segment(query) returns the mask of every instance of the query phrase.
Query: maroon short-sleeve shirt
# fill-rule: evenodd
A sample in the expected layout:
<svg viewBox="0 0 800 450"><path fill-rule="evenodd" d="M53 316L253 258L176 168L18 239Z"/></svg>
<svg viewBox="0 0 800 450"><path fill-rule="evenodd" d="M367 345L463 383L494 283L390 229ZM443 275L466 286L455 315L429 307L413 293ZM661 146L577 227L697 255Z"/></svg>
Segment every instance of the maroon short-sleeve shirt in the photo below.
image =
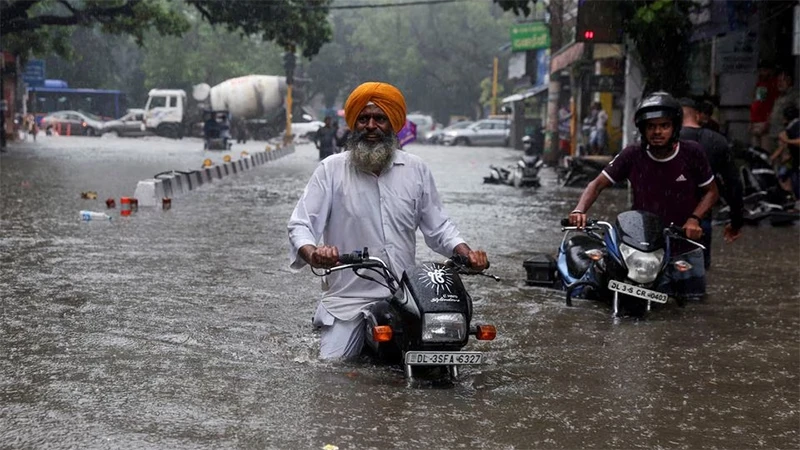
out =
<svg viewBox="0 0 800 450"><path fill-rule="evenodd" d="M628 146L607 165L602 174L614 183L628 179L631 186L633 195L633 209L647 211L657 215L664 221L664 225L668 227L671 223L681 227L693 212L703 195L701 188L713 182L714 177L705 153L699 144L689 141L680 141L676 152L670 157L663 159L657 159L648 151L637 144Z"/></svg>

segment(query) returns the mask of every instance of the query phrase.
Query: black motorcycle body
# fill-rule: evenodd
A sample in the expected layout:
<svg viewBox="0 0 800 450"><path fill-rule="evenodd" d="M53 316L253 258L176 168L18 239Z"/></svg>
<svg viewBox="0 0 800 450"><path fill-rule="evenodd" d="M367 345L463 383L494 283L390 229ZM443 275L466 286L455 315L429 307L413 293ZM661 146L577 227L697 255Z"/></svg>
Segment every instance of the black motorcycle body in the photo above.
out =
<svg viewBox="0 0 800 450"><path fill-rule="evenodd" d="M483 364L485 355L477 351L464 351L472 336L480 340L492 340L496 333L494 326L473 324L472 299L463 284L459 273L472 273L465 267L464 260L453 258L444 263L426 262L407 269L399 280L384 262L368 255L368 250L341 256L341 265L326 270L325 274L340 270L353 270L358 276L377 282L389 288L391 296L373 303L364 310L366 331L365 335L366 345L372 355L384 363L401 365L407 378L412 381L418 372L430 372L430 368L442 368L451 379L457 378L459 366ZM373 278L378 273L380 280Z"/></svg>
<svg viewBox="0 0 800 450"><path fill-rule="evenodd" d="M543 167L544 163L540 157L540 152L535 151L531 138L523 141L523 154L518 161L514 165L507 168L503 168L496 166L490 166L490 177L484 177L484 183L491 184L505 184L517 187L540 187L539 171Z"/></svg>
<svg viewBox="0 0 800 450"><path fill-rule="evenodd" d="M800 218L800 214L793 210L795 203L792 193L781 188L778 176L769 158L769 152L759 147L749 147L742 154L745 164L740 167L740 175L743 188L744 202L744 218L746 223L756 225L766 218L774 225L784 225L792 223ZM729 208L726 204L716 213L715 220L724 222L729 219Z"/></svg>
<svg viewBox="0 0 800 450"><path fill-rule="evenodd" d="M565 157L562 163L562 167L558 170L560 183L565 187L584 187L598 176L613 158L610 156L593 156Z"/></svg>

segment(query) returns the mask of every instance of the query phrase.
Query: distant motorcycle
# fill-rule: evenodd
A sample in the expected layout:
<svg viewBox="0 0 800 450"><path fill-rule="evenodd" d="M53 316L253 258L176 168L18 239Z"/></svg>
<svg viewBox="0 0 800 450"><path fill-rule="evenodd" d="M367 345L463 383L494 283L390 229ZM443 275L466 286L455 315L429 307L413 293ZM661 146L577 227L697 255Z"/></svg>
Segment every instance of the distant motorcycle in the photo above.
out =
<svg viewBox="0 0 800 450"><path fill-rule="evenodd" d="M567 187L585 187L590 182L596 178L613 159L611 156L605 156L596 155L592 156L565 157L562 168L558 170L559 180L562 186Z"/></svg>
<svg viewBox="0 0 800 450"><path fill-rule="evenodd" d="M530 136L526 136L522 138L524 152L515 165L507 168L490 165L490 175L484 178L484 183L489 184L505 184L517 187L538 187L541 185L539 176L539 172L544 163L541 159L538 152L533 149L533 144Z"/></svg>
<svg viewBox="0 0 800 450"><path fill-rule="evenodd" d="M756 225L764 219L768 219L774 225L783 225L792 223L800 218L800 214L793 210L796 202L791 193L781 188L777 174L769 158L769 152L759 147L749 147L741 154L746 163L740 167L740 176L743 187L744 201L744 221L752 225ZM720 223L729 220L730 209L726 204L717 213L714 218Z"/></svg>

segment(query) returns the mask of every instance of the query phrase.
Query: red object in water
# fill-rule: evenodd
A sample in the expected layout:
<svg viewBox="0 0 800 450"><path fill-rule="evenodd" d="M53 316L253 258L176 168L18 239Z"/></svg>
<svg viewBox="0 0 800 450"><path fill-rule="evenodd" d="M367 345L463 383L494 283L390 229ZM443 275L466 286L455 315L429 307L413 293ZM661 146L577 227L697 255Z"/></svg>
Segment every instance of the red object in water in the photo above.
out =
<svg viewBox="0 0 800 450"><path fill-rule="evenodd" d="M138 211L138 199L136 198L131 198L131 208L132 212L134 212Z"/></svg>
<svg viewBox="0 0 800 450"><path fill-rule="evenodd" d="M116 208L116 204L114 199L112 198L108 198L106 201L106 205L108 209L111 209Z"/></svg>
<svg viewBox="0 0 800 450"><path fill-rule="evenodd" d="M164 197L162 200L162 208L163 210L167 210L171 208L171 199L167 197Z"/></svg>
<svg viewBox="0 0 800 450"><path fill-rule="evenodd" d="M130 216L132 211L131 202L131 198L129 197L121 197L120 204L121 202L121 215L124 216Z"/></svg>

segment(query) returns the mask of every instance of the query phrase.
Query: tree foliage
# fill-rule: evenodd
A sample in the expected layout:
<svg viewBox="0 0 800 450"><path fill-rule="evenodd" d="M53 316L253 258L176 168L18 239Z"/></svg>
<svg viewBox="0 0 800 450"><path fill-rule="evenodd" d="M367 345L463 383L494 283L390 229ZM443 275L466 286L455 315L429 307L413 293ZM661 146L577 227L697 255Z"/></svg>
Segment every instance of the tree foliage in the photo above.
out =
<svg viewBox="0 0 800 450"><path fill-rule="evenodd" d="M23 55L28 48L39 52L54 51L65 56L67 51L52 30L67 27L98 27L107 34L130 35L141 45L148 30L154 30L163 35L179 36L189 29L190 23L178 3L165 0L0 0L0 30L3 34L4 46L10 37L8 48ZM283 46L291 44L299 46L308 58L317 53L322 44L330 38L330 27L326 19L330 0L184 0L213 25L219 25L246 36L259 35L266 41L274 41Z"/></svg>
<svg viewBox="0 0 800 450"><path fill-rule="evenodd" d="M646 92L664 90L676 96L686 95L689 89L688 70L690 47L689 39L691 32L691 24L689 17L691 2L670 0L635 0L626 5L627 9L626 31L631 39L635 43L636 53L644 71Z"/></svg>
<svg viewBox="0 0 800 450"><path fill-rule="evenodd" d="M400 8L381 8L343 12L335 11L332 15L334 33L332 42L324 46L317 57L309 64L306 73L311 80L310 91L324 94L327 108L344 99L359 83L366 81L386 81L396 85L405 95L409 110L433 114L439 121L446 122L452 114L478 116L482 115L481 92L481 80L492 76L492 58L502 54L500 47L508 42L513 16L504 14L488 2L466 2L455 4L423 5Z"/></svg>

